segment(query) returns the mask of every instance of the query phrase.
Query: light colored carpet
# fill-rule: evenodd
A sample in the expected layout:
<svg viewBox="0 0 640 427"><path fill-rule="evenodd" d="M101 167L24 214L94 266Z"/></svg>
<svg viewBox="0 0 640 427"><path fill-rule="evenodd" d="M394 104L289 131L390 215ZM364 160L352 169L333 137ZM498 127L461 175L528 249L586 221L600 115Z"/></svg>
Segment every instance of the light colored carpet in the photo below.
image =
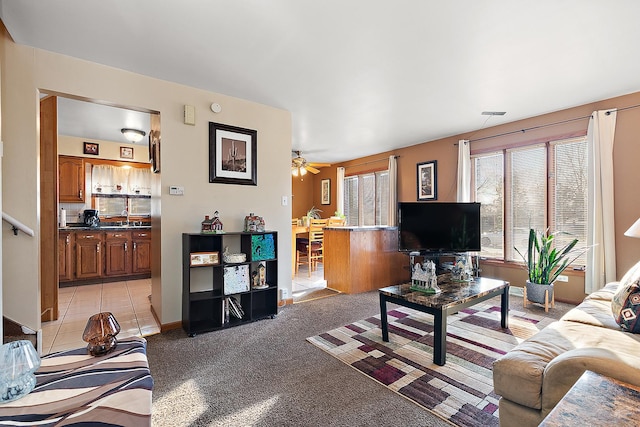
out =
<svg viewBox="0 0 640 427"><path fill-rule="evenodd" d="M148 337L147 353L154 382L152 423L154 427L175 426L408 426L442 427L449 424L395 393L386 389L306 342L306 338L378 313L379 308L377 291L354 295L343 294L284 307L276 317L236 327L189 337L180 329Z"/></svg>
<svg viewBox="0 0 640 427"><path fill-rule="evenodd" d="M152 423L154 427L177 426L405 426L443 427L450 424L397 393L381 385L349 366L306 342L306 338L379 314L378 292L374 291L355 295L341 294L281 308L275 319L267 319L236 327L189 337L180 329L147 337L147 353L154 382ZM512 310L522 310L522 298L511 297L510 304ZM530 305L525 311L544 315L544 308ZM558 303L550 314L558 316L564 311ZM389 304L390 311L396 306Z"/></svg>

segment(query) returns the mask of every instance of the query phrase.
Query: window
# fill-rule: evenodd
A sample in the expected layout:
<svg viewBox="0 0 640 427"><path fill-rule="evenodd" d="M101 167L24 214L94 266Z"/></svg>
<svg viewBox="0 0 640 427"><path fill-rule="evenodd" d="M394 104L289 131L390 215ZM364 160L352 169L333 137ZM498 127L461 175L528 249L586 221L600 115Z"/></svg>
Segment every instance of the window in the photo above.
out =
<svg viewBox="0 0 640 427"><path fill-rule="evenodd" d="M346 177L344 178L344 213L348 225L359 226L388 225L388 217L389 181L388 170Z"/></svg>
<svg viewBox="0 0 640 427"><path fill-rule="evenodd" d="M472 156L474 200L481 203L482 241L481 256L503 259L509 261L521 261L514 247L524 254L527 250L529 228L567 232L557 237L557 244L562 246L575 237L586 244L587 194L587 148L586 137L533 145ZM575 262L583 265L586 260L584 256Z"/></svg>

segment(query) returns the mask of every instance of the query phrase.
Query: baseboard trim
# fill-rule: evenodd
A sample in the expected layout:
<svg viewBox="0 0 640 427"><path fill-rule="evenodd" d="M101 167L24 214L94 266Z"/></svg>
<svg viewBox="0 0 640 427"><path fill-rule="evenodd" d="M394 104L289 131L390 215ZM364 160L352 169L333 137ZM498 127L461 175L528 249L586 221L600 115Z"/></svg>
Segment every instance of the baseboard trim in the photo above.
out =
<svg viewBox="0 0 640 427"><path fill-rule="evenodd" d="M287 305L293 305L293 298L289 298L281 300L278 303L278 307L283 307Z"/></svg>
<svg viewBox="0 0 640 427"><path fill-rule="evenodd" d="M180 329L182 326L181 322L172 322L174 323L162 324L160 329L161 333L166 332L171 330Z"/></svg>
<svg viewBox="0 0 640 427"><path fill-rule="evenodd" d="M172 330L179 329L182 327L182 323L179 321L166 324L162 324L160 321L158 316L152 304L151 306L151 311L156 321L160 326L160 331L161 333L166 332Z"/></svg>

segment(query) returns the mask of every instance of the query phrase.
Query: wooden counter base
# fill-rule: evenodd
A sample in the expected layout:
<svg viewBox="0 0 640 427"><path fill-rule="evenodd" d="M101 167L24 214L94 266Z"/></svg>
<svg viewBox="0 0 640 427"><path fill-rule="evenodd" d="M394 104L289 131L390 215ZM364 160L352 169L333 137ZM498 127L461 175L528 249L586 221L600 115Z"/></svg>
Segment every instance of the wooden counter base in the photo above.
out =
<svg viewBox="0 0 640 427"><path fill-rule="evenodd" d="M326 227L324 235L324 271L327 287L347 294L366 292L408 281L410 277L408 256L398 252L398 233L396 227Z"/></svg>

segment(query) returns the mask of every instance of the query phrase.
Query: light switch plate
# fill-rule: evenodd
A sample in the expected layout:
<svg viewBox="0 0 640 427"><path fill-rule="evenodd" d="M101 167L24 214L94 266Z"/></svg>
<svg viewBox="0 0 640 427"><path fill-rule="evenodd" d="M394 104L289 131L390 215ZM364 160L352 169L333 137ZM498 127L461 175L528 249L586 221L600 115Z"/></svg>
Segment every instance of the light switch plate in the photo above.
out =
<svg viewBox="0 0 640 427"><path fill-rule="evenodd" d="M185 105L184 108L184 124L191 125L195 125L195 106L189 105Z"/></svg>

